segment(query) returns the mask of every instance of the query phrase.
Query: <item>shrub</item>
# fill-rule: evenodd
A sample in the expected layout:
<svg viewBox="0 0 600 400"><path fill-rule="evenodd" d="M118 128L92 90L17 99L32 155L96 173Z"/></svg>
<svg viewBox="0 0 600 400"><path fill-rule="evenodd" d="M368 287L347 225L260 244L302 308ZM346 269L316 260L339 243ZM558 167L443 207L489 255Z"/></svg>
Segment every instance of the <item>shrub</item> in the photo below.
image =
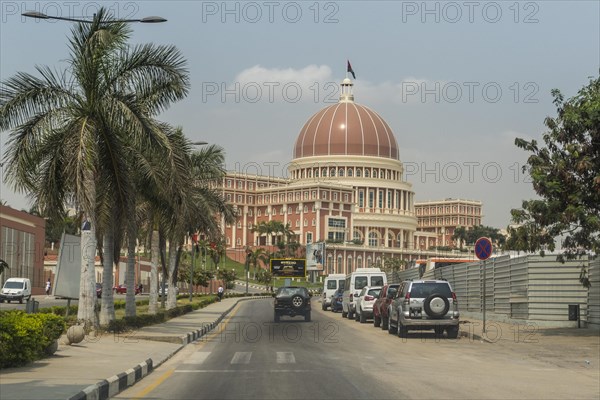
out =
<svg viewBox="0 0 600 400"><path fill-rule="evenodd" d="M27 314L18 310L13 310L0 314L0 368L20 366L44 356L44 351L53 341L58 339L65 329L66 325L64 321L61 317L51 314Z"/></svg>

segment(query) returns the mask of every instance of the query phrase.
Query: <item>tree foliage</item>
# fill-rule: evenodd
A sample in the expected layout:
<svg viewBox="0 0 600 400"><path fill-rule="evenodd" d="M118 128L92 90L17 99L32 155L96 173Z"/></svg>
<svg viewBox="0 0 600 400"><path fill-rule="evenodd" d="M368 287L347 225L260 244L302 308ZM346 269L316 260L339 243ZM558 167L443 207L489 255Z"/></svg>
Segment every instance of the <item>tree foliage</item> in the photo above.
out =
<svg viewBox="0 0 600 400"><path fill-rule="evenodd" d="M558 256L559 260L572 259L585 254L597 255L600 249L600 78L594 78L573 97L565 101L561 92L556 89L552 91L557 112L557 117L546 117L545 124L548 130L543 136L543 145L534 140L529 141L519 138L515 140L515 145L530 153L523 172L528 171L531 177L534 190L541 198L523 201L521 209L513 209L511 213L514 222L523 226L514 232L520 235L514 240L519 242L522 248L535 251L555 250L555 238L562 238L562 253Z"/></svg>

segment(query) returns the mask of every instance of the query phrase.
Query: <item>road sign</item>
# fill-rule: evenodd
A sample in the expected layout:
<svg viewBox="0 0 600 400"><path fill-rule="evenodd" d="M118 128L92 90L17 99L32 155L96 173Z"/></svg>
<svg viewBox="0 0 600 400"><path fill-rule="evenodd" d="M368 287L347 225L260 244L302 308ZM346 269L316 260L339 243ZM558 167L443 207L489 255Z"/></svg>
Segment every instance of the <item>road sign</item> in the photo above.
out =
<svg viewBox="0 0 600 400"><path fill-rule="evenodd" d="M487 260L491 256L492 252L492 245L491 240L485 237L481 237L476 241L475 246L475 254L478 259L483 260Z"/></svg>

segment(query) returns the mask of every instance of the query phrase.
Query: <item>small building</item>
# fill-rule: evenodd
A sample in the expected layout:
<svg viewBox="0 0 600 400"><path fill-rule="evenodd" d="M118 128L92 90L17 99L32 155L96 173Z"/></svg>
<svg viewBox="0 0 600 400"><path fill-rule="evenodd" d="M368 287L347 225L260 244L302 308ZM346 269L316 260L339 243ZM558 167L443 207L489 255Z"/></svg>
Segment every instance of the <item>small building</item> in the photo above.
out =
<svg viewBox="0 0 600 400"><path fill-rule="evenodd" d="M9 266L0 276L0 285L4 283L10 277L21 277L30 279L32 286L32 295L38 295L43 294L45 289L45 283L48 278L44 272L45 232L46 221L42 218L23 211L19 211L8 206L0 205L0 259L6 261Z"/></svg>

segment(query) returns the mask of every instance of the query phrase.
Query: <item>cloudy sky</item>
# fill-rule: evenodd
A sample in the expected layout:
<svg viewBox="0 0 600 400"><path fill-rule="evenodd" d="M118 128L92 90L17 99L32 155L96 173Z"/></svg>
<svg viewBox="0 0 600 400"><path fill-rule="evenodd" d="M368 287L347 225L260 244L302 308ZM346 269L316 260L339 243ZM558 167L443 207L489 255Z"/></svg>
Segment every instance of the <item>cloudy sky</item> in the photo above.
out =
<svg viewBox="0 0 600 400"><path fill-rule="evenodd" d="M182 127L190 139L222 145L227 154L227 169L240 171L250 163L263 165L265 174L285 175L297 134L310 116L338 100L338 84L346 75L346 60L350 60L357 77L354 88L355 101L376 110L394 130L406 171L405 179L412 183L418 201L460 197L484 202L484 224L504 228L510 221L510 210L534 195L526 176L519 173L528 155L513 145L515 137L540 139L544 131L543 118L556 115L549 91L557 87L569 98L600 71L600 3L596 1L499 1L495 2L329 1L202 2L198 1L104 2L117 18L140 18L157 15L169 20L163 24L135 24L132 43L176 44L188 60L192 86L189 96L162 115L161 119ZM35 64L64 69L68 55L66 42L72 23L62 21L39 21L21 17L20 13L32 10L63 17L92 16L100 2L59 1L55 2L1 1L0 48L0 77L3 81L19 71L33 72ZM0 197L15 209L28 208L28 199L5 185L3 178ZM8 132L1 132L0 150L3 155Z"/></svg>

